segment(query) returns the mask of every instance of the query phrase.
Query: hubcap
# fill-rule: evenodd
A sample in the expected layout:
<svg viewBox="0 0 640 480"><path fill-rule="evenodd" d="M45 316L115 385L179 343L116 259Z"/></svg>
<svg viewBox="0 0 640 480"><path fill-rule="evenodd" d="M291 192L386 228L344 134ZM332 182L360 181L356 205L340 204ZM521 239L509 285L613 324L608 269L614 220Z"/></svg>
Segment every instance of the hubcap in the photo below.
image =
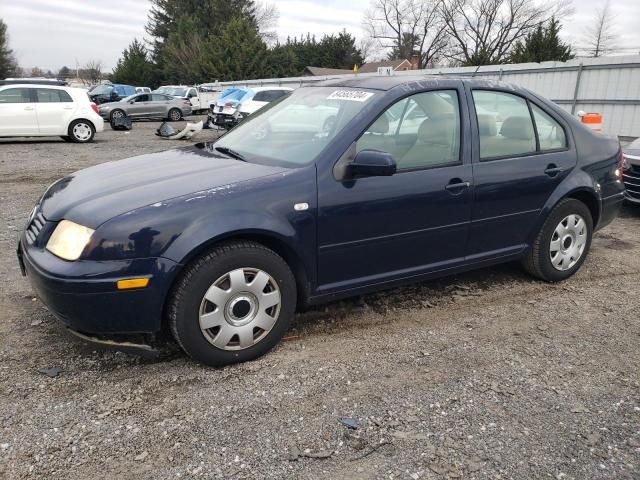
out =
<svg viewBox="0 0 640 480"><path fill-rule="evenodd" d="M73 128L73 133L75 138L81 141L88 140L91 136L91 127L84 123L77 123Z"/></svg>
<svg viewBox="0 0 640 480"><path fill-rule="evenodd" d="M174 112L171 112L171 119L175 121L179 120L180 118L180 113L176 111L172 111Z"/></svg>
<svg viewBox="0 0 640 480"><path fill-rule="evenodd" d="M212 345L223 350L242 350L250 347L261 341L271 330L278 319L281 307L281 294L276 281L266 272L253 268L240 268L227 273L215 281L205 294L201 302L199 313L199 325L204 336Z"/></svg>
<svg viewBox="0 0 640 480"><path fill-rule="evenodd" d="M549 250L551 262L555 269L561 271L565 271L571 269L579 261L583 254L587 241L587 225L583 218L577 214L572 214L564 218L557 226L552 236Z"/></svg>
<svg viewBox="0 0 640 480"><path fill-rule="evenodd" d="M124 113L121 111L116 111L112 113L112 117L118 119L124 117Z"/></svg>

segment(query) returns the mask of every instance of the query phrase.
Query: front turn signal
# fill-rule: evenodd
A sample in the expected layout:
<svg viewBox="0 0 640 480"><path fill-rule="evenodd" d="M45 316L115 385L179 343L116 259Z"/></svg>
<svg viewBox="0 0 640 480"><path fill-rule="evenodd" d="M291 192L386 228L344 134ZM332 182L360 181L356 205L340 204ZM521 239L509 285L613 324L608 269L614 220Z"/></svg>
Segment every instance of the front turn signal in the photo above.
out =
<svg viewBox="0 0 640 480"><path fill-rule="evenodd" d="M148 286L150 279L148 278L135 278L131 279L126 279L117 281L117 290L123 290L144 288Z"/></svg>

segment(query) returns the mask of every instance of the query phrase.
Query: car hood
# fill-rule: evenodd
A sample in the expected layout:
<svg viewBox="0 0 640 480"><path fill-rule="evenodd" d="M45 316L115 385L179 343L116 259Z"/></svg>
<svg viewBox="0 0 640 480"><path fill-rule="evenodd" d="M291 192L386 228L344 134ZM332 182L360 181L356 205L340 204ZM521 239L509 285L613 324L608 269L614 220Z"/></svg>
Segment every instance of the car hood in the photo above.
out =
<svg viewBox="0 0 640 480"><path fill-rule="evenodd" d="M213 149L213 142L172 150L105 163L76 172L58 181L46 191L41 200L41 212L48 221L58 221L65 218L89 227L94 228L112 218L135 209L191 193L252 180L284 172L285 168L260 165L224 157Z"/></svg>

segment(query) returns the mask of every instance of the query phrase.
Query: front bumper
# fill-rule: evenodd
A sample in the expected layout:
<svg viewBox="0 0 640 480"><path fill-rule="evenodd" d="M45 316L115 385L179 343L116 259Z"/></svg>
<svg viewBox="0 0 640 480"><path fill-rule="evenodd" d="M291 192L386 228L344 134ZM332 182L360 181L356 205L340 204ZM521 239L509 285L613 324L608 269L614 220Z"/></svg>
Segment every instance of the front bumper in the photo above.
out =
<svg viewBox="0 0 640 480"><path fill-rule="evenodd" d="M230 128L234 127L240 121L235 115L231 115L220 113L214 113L208 112L208 118L213 124L221 127Z"/></svg>
<svg viewBox="0 0 640 480"><path fill-rule="evenodd" d="M177 263L164 258L152 258L124 261L85 261L67 262L42 249L27 245L23 238L20 242L17 253L22 272L26 275L37 295L53 314L61 320L68 328L86 335L143 334L156 333L161 330L164 301L178 267ZM132 290L117 290L116 283L119 279L146 277L151 279L147 288Z"/></svg>

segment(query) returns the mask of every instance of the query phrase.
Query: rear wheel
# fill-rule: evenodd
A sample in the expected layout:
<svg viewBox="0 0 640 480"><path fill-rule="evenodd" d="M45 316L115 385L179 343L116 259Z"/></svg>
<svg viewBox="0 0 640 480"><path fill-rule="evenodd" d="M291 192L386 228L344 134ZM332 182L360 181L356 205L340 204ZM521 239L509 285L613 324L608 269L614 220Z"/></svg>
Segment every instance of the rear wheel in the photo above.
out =
<svg viewBox="0 0 640 480"><path fill-rule="evenodd" d="M289 328L295 312L296 300L296 284L292 272L284 260L274 252L257 243L242 241L220 245L193 262L178 281L169 302L168 319L173 335L185 352L198 361L211 366L220 366L254 359L264 354L276 345Z"/></svg>
<svg viewBox="0 0 640 480"><path fill-rule="evenodd" d="M177 121L181 120L182 116L182 111L176 108L172 108L168 113L168 118L172 121Z"/></svg>
<svg viewBox="0 0 640 480"><path fill-rule="evenodd" d="M585 260L591 245L593 226L593 221L589 208L583 203L574 199L565 199L554 208L544 224L530 249L523 260L524 267L532 275L549 282L557 282L570 277L579 269Z"/></svg>
<svg viewBox="0 0 640 480"><path fill-rule="evenodd" d="M85 120L76 120L70 124L68 131L69 136L72 142L79 143L87 143L92 141L94 137L95 133L95 128L89 121Z"/></svg>

